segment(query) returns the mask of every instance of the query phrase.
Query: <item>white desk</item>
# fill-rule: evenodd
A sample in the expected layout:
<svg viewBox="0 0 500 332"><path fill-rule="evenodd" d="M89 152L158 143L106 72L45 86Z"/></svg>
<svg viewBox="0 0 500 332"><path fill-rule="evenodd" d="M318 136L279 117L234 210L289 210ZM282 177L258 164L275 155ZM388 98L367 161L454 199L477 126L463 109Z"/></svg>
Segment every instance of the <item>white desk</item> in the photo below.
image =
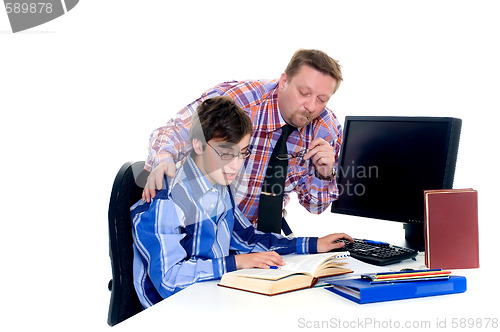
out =
<svg viewBox="0 0 500 332"><path fill-rule="evenodd" d="M466 293L415 299L360 305L343 298L322 288L314 288L292 292L271 297L217 286L217 280L195 284L116 326L116 330L142 330L146 331L167 330L170 325L178 328L184 324L190 325L189 332L216 328L216 322L224 323L223 331L233 329L235 324L242 327L237 330L270 331L274 328L285 331L294 330L306 330L318 325L331 329L337 328L362 329L370 331L389 326L404 328L408 324L421 330L426 326L436 328L445 324L449 329L454 324L467 324L464 320L469 318L482 319L483 327L488 318L500 319L500 314L486 303L481 295L488 292L487 284L480 279L480 270L453 271L455 275L465 275L468 280L468 289ZM418 267L423 262L420 254L418 262L409 262L398 266Z"/></svg>
<svg viewBox="0 0 500 332"><path fill-rule="evenodd" d="M301 330L317 330L314 325L320 325L329 330L342 329L370 331L401 327L393 330L412 330L404 327L407 323L416 330L444 330L443 324L454 331L453 324L467 324L469 318L476 319L472 323L482 322L482 327L475 330L483 331L488 319L494 318L499 325L500 313L491 306L492 299L496 302L500 296L498 288L492 288L491 275L497 275L497 260L487 256L484 250L480 269L460 270L453 271L453 275L462 275L467 277L468 289L466 293L397 301L360 305L343 298L322 288L306 289L271 297L217 286L217 281L213 281L195 284L114 327L118 331L170 331L172 326L178 328L184 325L189 325L188 331L214 330L231 331L238 325L237 330L267 332L275 329L280 331ZM404 241L402 224L325 213L316 216L303 212L303 208L295 204L296 210L290 211L288 220L296 235L301 236L325 235L331 232L345 232L355 237L383 240L400 246ZM405 267L418 268L425 267L423 253L419 253L417 261L406 261L390 267L397 270Z"/></svg>

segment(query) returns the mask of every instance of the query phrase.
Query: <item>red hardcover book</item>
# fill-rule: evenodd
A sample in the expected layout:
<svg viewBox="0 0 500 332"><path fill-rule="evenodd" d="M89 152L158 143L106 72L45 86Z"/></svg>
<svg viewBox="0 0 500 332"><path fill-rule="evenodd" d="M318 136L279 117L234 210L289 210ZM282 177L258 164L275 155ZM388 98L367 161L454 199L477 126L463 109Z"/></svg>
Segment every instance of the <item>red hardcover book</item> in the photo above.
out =
<svg viewBox="0 0 500 332"><path fill-rule="evenodd" d="M456 269L479 268L478 210L477 195L477 191L470 189L446 189L444 190L428 190L424 191L424 195L425 211L424 215L425 251L425 263L428 268Z"/></svg>

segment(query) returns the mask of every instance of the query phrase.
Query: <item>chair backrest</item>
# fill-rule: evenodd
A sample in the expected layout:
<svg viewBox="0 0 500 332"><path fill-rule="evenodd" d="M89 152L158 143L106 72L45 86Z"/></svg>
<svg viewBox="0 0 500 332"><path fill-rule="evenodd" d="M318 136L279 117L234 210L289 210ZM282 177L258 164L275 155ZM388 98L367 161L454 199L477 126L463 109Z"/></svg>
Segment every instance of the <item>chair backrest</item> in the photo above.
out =
<svg viewBox="0 0 500 332"><path fill-rule="evenodd" d="M130 207L140 199L144 187L149 173L144 170L144 161L137 162L127 162L121 168L115 178L111 194L108 213L109 233L109 252L112 268L112 279L109 284L111 295L108 316L108 324L111 326L115 325L141 311L142 307L139 301L133 285L133 250L132 225L130 217Z"/></svg>

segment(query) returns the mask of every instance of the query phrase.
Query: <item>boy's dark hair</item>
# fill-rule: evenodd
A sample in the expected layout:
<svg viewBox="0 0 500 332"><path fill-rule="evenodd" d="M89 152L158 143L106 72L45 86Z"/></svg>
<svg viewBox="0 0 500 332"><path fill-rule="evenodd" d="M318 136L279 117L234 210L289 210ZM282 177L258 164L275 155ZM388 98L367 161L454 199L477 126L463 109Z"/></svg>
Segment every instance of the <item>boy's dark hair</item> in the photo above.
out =
<svg viewBox="0 0 500 332"><path fill-rule="evenodd" d="M197 139L205 143L215 138L223 140L228 142L237 144L243 137L252 132L252 123L248 116L230 97L215 97L205 100L198 106L196 114L193 115L192 124L190 130L190 140Z"/></svg>

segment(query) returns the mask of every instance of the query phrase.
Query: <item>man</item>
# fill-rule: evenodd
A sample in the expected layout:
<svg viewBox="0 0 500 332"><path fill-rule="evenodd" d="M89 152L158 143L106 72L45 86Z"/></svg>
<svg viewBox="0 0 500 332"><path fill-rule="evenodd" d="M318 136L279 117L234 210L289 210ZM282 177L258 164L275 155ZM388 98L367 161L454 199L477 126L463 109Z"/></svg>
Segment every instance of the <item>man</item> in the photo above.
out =
<svg viewBox="0 0 500 332"><path fill-rule="evenodd" d="M164 126L153 132L150 141L150 154L146 164L146 169L152 171L143 194L143 200L148 201L155 196L155 189L161 189L164 174L174 177L177 162L184 160L189 150L189 129L192 116L197 106L206 99L217 96L229 96L251 117L253 128L250 143L251 156L244 161L245 170L233 184L235 192L235 199L240 209L252 223L258 224L259 203L269 161L284 126L288 124L296 128L290 135L286 142L288 163L284 188L284 201L286 206L292 191L298 194L299 201L309 212L318 214L327 209L331 202L339 197L335 177L336 157L339 152L342 139L341 125L331 110L325 106L337 89L343 78L338 63L322 51L314 50L297 50L279 80L261 80L223 83L207 91L198 99L179 112L176 118L171 120Z"/></svg>

